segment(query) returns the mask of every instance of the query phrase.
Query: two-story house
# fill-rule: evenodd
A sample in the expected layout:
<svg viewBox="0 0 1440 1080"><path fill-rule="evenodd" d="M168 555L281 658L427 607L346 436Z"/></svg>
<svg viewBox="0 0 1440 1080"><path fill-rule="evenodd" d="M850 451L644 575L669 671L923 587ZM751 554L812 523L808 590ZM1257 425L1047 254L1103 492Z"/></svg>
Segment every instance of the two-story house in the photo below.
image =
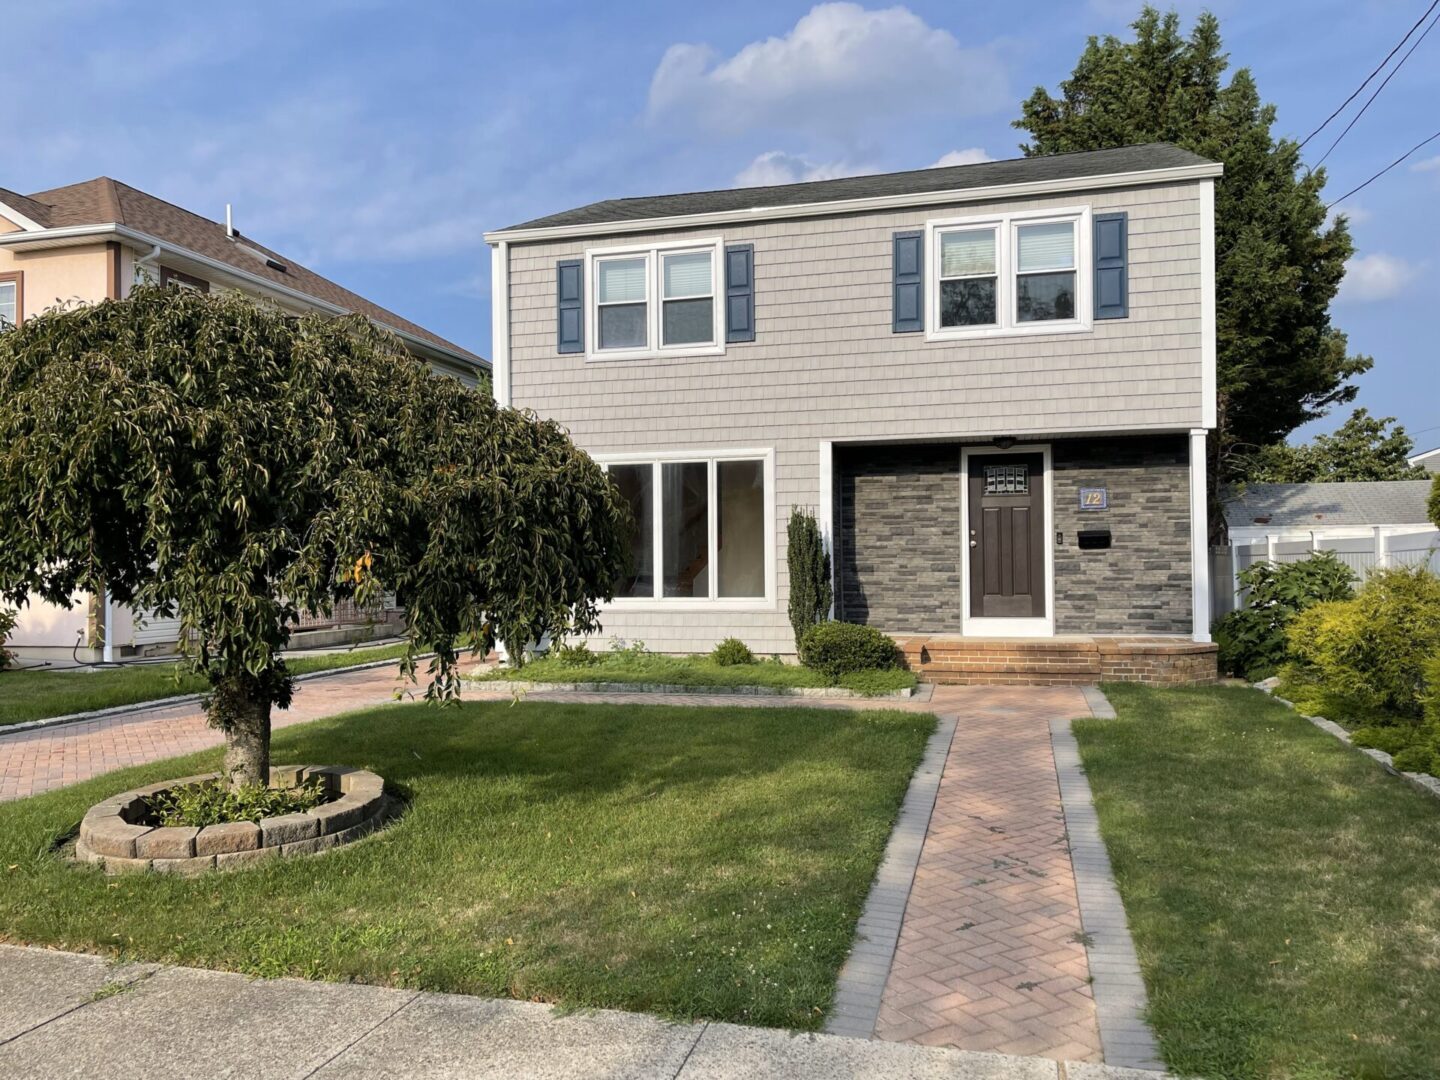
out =
<svg viewBox="0 0 1440 1080"><path fill-rule="evenodd" d="M489 362L239 233L230 221L216 222L110 178L98 179L25 195L0 188L0 322L17 324L54 306L124 298L136 283L147 282L202 291L235 290L291 312L358 313L394 332L418 359L473 386L488 378ZM92 660L174 649L179 620L138 614L103 597L82 596L69 609L36 601L23 609L7 647L26 658ZM343 610L327 618L307 617L304 627L324 625L346 614ZM352 622L362 626L370 615L351 611Z"/></svg>
<svg viewBox="0 0 1440 1080"><path fill-rule="evenodd" d="M1215 417L1214 189L1222 166L1172 146L1158 144L808 183L604 201L492 232L495 391L500 401L556 419L608 470L635 510L634 567L604 611L604 631L664 651L704 651L733 634L759 653L795 653L787 612L786 523L793 505L812 508L833 552L836 618L875 625L901 641L911 665L938 679L1037 682L1111 677L1169 681L1214 678L1214 651L1209 639L1205 448Z"/></svg>

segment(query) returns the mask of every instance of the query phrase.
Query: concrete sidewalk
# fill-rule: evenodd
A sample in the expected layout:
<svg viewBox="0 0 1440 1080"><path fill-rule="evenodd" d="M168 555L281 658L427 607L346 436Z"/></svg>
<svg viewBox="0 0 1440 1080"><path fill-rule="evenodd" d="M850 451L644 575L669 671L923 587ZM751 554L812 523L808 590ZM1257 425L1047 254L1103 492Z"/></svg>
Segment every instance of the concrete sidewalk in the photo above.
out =
<svg viewBox="0 0 1440 1080"><path fill-rule="evenodd" d="M957 1080L1156 1080L1160 1074L1072 1063L709 1023L673 1024L645 1015L602 1010L561 1014L546 1005L342 984L253 980L237 974L143 964L117 965L99 957L0 945L0 1077L189 1078L199 1077L338 1078L621 1078L704 1080L749 1077L819 1078L953 1078Z"/></svg>

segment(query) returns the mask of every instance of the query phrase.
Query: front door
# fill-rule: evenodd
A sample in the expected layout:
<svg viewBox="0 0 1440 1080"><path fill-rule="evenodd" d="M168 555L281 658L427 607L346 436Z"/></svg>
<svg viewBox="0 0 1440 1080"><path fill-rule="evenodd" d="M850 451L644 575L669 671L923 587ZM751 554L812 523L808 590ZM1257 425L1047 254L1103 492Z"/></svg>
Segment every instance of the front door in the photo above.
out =
<svg viewBox="0 0 1440 1080"><path fill-rule="evenodd" d="M973 454L968 457L969 614L971 618L1044 618L1046 613L1045 521L1044 460L1040 453L1010 454Z"/></svg>

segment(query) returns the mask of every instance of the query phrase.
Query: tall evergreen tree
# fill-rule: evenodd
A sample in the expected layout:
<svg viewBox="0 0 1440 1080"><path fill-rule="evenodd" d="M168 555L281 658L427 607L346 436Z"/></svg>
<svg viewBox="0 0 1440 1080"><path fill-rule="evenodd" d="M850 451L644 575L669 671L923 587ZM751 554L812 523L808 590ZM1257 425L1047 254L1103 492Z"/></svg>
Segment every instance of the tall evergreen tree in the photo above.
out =
<svg viewBox="0 0 1440 1080"><path fill-rule="evenodd" d="M1328 310L1354 248L1343 216L1327 224L1323 199L1324 170L1306 171L1296 141L1271 137L1276 108L1261 102L1252 74L1242 67L1222 86L1229 58L1222 52L1218 19L1208 13L1200 15L1187 40L1182 34L1178 15L1146 6L1134 24L1135 40L1091 37L1059 99L1037 86L1013 126L1029 132L1032 140L1021 147L1027 157L1164 141L1225 164L1225 174L1216 187L1217 364L1218 429L1210 443L1215 484L1245 475L1248 456L1282 441L1295 428L1354 398L1353 377L1371 368L1371 358L1348 354L1346 336L1331 324Z"/></svg>

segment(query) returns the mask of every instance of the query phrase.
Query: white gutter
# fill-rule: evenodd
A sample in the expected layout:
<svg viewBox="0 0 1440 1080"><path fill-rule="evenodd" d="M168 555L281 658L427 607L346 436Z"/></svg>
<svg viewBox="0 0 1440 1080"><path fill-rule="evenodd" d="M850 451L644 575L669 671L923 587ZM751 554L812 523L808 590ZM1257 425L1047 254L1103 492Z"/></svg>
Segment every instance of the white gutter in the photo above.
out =
<svg viewBox="0 0 1440 1080"><path fill-rule="evenodd" d="M39 234L21 232L0 234L0 246L21 250L41 250L50 246L65 246L53 242L93 238L116 237L135 246L155 249L142 262L163 251L200 266L224 279L228 278L269 294L335 315L355 314L351 310L220 261L120 224L110 223L43 230ZM465 356L406 331L372 318L371 322L392 333L421 351L439 355L470 367L490 368L489 360Z"/></svg>
<svg viewBox="0 0 1440 1080"><path fill-rule="evenodd" d="M564 226L503 229L485 233L486 242L542 240L695 227L729 223L797 218L1011 198L1190 181L1220 177L1224 166L1216 162L1164 169L991 186L828 201L791 205L759 207L624 221L598 222Z"/></svg>

